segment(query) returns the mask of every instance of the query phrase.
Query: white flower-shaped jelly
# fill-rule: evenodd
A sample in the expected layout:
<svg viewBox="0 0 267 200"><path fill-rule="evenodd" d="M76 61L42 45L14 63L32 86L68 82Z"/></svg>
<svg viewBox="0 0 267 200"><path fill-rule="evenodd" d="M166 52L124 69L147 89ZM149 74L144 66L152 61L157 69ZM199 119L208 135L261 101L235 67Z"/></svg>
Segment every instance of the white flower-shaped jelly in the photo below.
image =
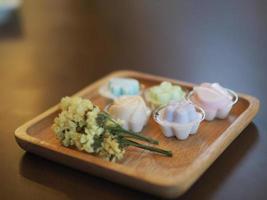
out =
<svg viewBox="0 0 267 200"><path fill-rule="evenodd" d="M147 122L151 113L150 109L147 107L142 97L140 96L125 96L117 99L110 105L106 108L107 111L114 119L119 120L123 122L122 127L128 130L130 130L136 132L140 132L143 128L144 126Z"/></svg>
<svg viewBox="0 0 267 200"><path fill-rule="evenodd" d="M204 83L200 85L193 88L193 89L194 90L189 93L188 98L189 100L203 108L206 114L205 119L209 121L213 120L214 118L225 119L229 114L234 104L238 101L238 97L236 93L231 90L224 88L217 83Z"/></svg>
<svg viewBox="0 0 267 200"><path fill-rule="evenodd" d="M184 100L185 101L178 102L174 102L167 105L161 107L156 110L155 111L153 115L154 120L159 124L163 133L166 137L169 137L176 136L177 139L183 140L187 139L190 134L194 134L197 133L200 123L205 117L205 113L204 112L201 108L197 106L192 104L191 102Z"/></svg>

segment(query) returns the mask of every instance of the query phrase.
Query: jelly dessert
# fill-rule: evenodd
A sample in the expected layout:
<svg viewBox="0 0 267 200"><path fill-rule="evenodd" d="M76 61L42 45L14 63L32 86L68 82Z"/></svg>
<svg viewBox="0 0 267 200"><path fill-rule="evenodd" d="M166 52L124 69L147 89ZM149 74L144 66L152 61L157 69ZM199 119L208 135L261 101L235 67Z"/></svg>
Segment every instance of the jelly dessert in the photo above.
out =
<svg viewBox="0 0 267 200"><path fill-rule="evenodd" d="M122 96L132 96L139 95L140 93L140 84L138 80L130 78L112 78L107 84L102 86L99 91L99 93L103 96L108 98L115 99Z"/></svg>
<svg viewBox="0 0 267 200"><path fill-rule="evenodd" d="M145 98L149 105L149 106L153 108L153 109L158 107L169 103L172 101L178 101L183 100L185 96L185 92L182 90L180 86L171 84L170 82L162 82L160 85L152 87L146 90L145 94Z"/></svg>
<svg viewBox="0 0 267 200"><path fill-rule="evenodd" d="M203 108L206 114L205 119L209 121L214 119L215 118L224 119L228 116L230 111L231 111L233 105L238 101L238 97L236 93L231 90L225 88L220 85L221 84L215 83L204 83L200 85L193 88L193 91L189 93L188 98L189 100Z"/></svg>
<svg viewBox="0 0 267 200"><path fill-rule="evenodd" d="M126 96L116 99L112 104L108 106L107 111L113 118L117 120L122 121L122 126L127 130L133 131L136 132L140 132L143 128L144 126L147 122L151 112L149 108L146 105L142 97L140 96Z"/></svg>
<svg viewBox="0 0 267 200"><path fill-rule="evenodd" d="M199 107L186 100L184 100L179 102L169 103L169 104L159 108L155 111L153 115L154 119L160 126L164 135L168 137L176 136L176 138L182 140L187 139L190 134L195 134L197 131L201 121L203 120L205 116L205 112Z"/></svg>
<svg viewBox="0 0 267 200"><path fill-rule="evenodd" d="M119 97L117 96L130 95L138 95L139 91L139 83L137 80L129 78L114 78L109 81L109 89L113 95Z"/></svg>

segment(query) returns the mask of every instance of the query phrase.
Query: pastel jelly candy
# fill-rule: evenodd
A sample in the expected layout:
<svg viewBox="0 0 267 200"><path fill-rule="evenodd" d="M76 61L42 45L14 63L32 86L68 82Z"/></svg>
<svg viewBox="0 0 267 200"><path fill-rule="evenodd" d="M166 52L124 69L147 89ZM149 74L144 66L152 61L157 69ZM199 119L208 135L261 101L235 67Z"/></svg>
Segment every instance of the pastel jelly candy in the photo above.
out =
<svg viewBox="0 0 267 200"><path fill-rule="evenodd" d="M161 105L164 105L169 103L172 101L179 101L183 99L184 99L185 93L181 88L180 86L171 84L170 82L162 82L160 85L151 87L152 88L147 89L146 93L145 94L145 98L146 100L152 108L155 108Z"/></svg>
<svg viewBox="0 0 267 200"><path fill-rule="evenodd" d="M191 134L195 134L197 131L201 121L204 119L204 111L199 108L197 112L195 105L185 100L182 100L184 101L173 103L171 103L163 107L158 109L154 114L154 118L157 123L161 126L161 129L163 133L166 137L169 137L176 136L177 139L183 140L187 138Z"/></svg>
<svg viewBox="0 0 267 200"><path fill-rule="evenodd" d="M193 93L191 97L189 97L191 101L203 108L205 112L205 119L210 121L214 119L215 118L223 119L227 117L235 102L237 101L238 97L234 92L228 89L222 87L220 84L216 83L204 83L199 86L194 87L193 89Z"/></svg>
<svg viewBox="0 0 267 200"><path fill-rule="evenodd" d="M114 78L110 80L108 86L109 89L112 94L117 97L127 95L133 96L131 95L137 95L139 94L140 86L139 82L137 80L129 78Z"/></svg>
<svg viewBox="0 0 267 200"><path fill-rule="evenodd" d="M136 132L140 132L143 128L144 126L147 122L151 112L149 108L146 105L142 97L138 96L125 96L119 98L115 100L113 104L112 103L108 109L108 111L113 118L117 120L123 121L123 125L122 125L125 129L130 130Z"/></svg>

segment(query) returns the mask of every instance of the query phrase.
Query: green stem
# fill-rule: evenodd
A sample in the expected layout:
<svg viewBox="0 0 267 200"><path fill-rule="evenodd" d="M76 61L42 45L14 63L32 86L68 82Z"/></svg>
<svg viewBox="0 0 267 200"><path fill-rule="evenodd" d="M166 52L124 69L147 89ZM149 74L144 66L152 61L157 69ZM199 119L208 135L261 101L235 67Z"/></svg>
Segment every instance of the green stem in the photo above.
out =
<svg viewBox="0 0 267 200"><path fill-rule="evenodd" d="M109 114L105 112L101 112L100 114L104 119L104 121L108 121L114 124L114 126L105 126L106 123L104 123L104 128L108 130L112 130L118 135L132 137L130 138L136 139L138 140L147 142L151 144L158 144L160 143L156 140L150 137L145 136L140 133L136 133L128 130L123 129L120 124L115 121ZM123 133L125 134L120 134Z"/></svg>
<svg viewBox="0 0 267 200"><path fill-rule="evenodd" d="M121 125L111 118L109 114L105 112L101 112L101 113L104 117L115 125L115 127L114 128L112 127L107 126L106 129L113 129L113 130L116 129L120 132L126 133L127 134L133 137L133 138L148 142L148 143L155 144L159 144L159 142L158 141L153 139L153 138L145 136L140 133L137 133L123 129L121 126Z"/></svg>
<svg viewBox="0 0 267 200"><path fill-rule="evenodd" d="M160 153L165 155L169 157L172 157L172 152L167 150L165 150L158 148L150 146L144 145L145 144L140 144L130 140L124 139L123 142L130 146L134 146L139 148L148 150L154 152Z"/></svg>
<svg viewBox="0 0 267 200"><path fill-rule="evenodd" d="M136 133L129 131L128 131L124 129L122 129L123 132L134 138L145 141L152 144L157 144L158 146L159 142L158 141L150 137L145 136L140 133Z"/></svg>
<svg viewBox="0 0 267 200"><path fill-rule="evenodd" d="M124 133L120 135L123 135L139 140L147 142L153 144L157 144L158 146L159 142L158 141L153 139L153 138L145 136L140 133L137 133L126 130L120 127L106 127L107 130L113 130L118 133Z"/></svg>

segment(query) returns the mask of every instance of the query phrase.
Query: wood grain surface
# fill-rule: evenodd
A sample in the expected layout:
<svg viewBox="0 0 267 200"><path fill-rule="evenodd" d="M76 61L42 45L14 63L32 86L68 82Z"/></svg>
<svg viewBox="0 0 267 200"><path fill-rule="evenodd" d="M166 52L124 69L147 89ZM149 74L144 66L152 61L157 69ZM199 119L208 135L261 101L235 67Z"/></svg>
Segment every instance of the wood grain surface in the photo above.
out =
<svg viewBox="0 0 267 200"><path fill-rule="evenodd" d="M171 150L174 154L171 158L147 152L147 151L134 148L128 148L124 159L117 163L112 163L93 156L83 152L61 146L51 128L54 119L58 112L58 106L54 107L17 129L15 133L16 139L19 145L26 150L52 160L101 177L119 183L159 196L169 198L173 198L177 197L186 191L202 174L224 150L240 133L250 122L256 114L259 108L259 101L255 98L248 95L244 95L239 94L240 99L226 119L222 120L215 120L210 122L204 121L199 128L197 135L191 136L186 140L180 141L175 138L167 138L162 134L158 125L151 119L143 131L143 133L156 139L160 142L160 147ZM180 85L183 89L188 91L192 89L192 84L172 80L165 78L132 71L121 71L115 72L91 85L76 94L91 100L102 109L112 101L99 95L99 87L108 82L111 78L118 77L128 77L137 79L147 88L151 86L157 85L164 81L168 80Z"/></svg>

